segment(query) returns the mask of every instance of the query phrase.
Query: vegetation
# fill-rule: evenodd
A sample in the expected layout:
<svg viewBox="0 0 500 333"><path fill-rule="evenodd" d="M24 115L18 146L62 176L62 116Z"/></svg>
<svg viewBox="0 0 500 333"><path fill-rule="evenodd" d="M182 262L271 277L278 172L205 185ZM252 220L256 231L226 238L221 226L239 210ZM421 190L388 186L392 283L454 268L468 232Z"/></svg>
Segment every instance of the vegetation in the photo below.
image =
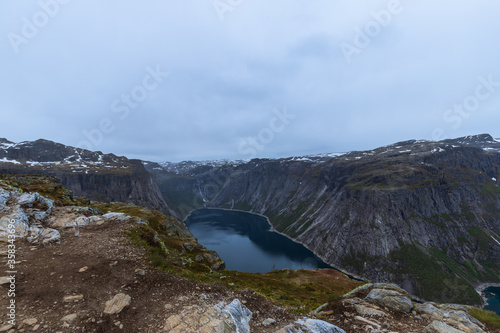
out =
<svg viewBox="0 0 500 333"><path fill-rule="evenodd" d="M19 188L24 192L36 192L55 201L56 205L63 206L70 206L87 205L90 201L84 198L74 198L72 192L65 188L61 183L59 179L50 176L34 175L36 174L30 175L10 174L0 173L0 184L8 188L11 187Z"/></svg>
<svg viewBox="0 0 500 333"><path fill-rule="evenodd" d="M500 316L495 313L495 312L482 309L478 308L474 308L469 311L470 316L471 315L480 321L496 328L500 328Z"/></svg>
<svg viewBox="0 0 500 333"><path fill-rule="evenodd" d="M415 245L406 244L398 251L391 252L389 256L392 262L393 261L399 264L392 268L393 272L401 274L405 273L411 275L416 281L421 288L416 291L416 295L427 299L431 299L443 302L459 302L465 304L481 304L481 299L471 284L478 279L480 275L473 265L460 263L456 260L451 258L441 251L434 249L428 249L428 255Z"/></svg>

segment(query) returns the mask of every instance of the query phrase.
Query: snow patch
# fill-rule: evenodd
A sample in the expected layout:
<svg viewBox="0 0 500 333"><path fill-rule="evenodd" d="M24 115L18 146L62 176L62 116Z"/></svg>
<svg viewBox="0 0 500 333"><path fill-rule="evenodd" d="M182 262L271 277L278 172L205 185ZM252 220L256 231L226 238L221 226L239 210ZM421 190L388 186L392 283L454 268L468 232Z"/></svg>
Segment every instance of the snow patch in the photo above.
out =
<svg viewBox="0 0 500 333"><path fill-rule="evenodd" d="M5 157L2 159L0 159L0 162L9 163L18 164L22 164L19 161L15 160L10 160Z"/></svg>

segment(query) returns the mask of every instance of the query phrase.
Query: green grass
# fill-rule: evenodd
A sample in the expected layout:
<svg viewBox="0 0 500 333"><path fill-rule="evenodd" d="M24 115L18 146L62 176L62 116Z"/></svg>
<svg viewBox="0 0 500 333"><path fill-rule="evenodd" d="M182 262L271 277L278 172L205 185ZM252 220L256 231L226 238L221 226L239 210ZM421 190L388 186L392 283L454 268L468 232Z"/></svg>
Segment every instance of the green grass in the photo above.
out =
<svg viewBox="0 0 500 333"><path fill-rule="evenodd" d="M495 313L495 312L477 308L474 308L469 311L469 314L480 321L496 328L500 328L500 316Z"/></svg>
<svg viewBox="0 0 500 333"><path fill-rule="evenodd" d="M59 179L53 177L33 174L10 174L0 173L0 185L6 188L18 188L23 192L37 192L43 196L47 197L54 200L55 204L61 206L81 206L89 204L90 200L83 198L79 198L73 197L72 191L70 191L62 185Z"/></svg>

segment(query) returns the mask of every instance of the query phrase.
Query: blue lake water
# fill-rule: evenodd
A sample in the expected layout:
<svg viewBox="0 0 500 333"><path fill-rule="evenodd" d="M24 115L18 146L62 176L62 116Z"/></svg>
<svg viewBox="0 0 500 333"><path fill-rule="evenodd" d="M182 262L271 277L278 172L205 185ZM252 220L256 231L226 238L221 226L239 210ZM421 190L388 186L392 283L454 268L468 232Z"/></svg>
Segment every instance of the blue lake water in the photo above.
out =
<svg viewBox="0 0 500 333"><path fill-rule="evenodd" d="M244 272L268 272L274 269L304 269L331 268L305 247L277 233L270 231L270 225L264 217L258 215L237 211L231 211L215 209L201 209L192 212L185 222L189 229L202 245L217 252L226 264L226 269Z"/></svg>
<svg viewBox="0 0 500 333"><path fill-rule="evenodd" d="M484 291L488 298L488 304L489 305L485 306L485 309L496 312L496 313L500 315L500 287L489 287Z"/></svg>

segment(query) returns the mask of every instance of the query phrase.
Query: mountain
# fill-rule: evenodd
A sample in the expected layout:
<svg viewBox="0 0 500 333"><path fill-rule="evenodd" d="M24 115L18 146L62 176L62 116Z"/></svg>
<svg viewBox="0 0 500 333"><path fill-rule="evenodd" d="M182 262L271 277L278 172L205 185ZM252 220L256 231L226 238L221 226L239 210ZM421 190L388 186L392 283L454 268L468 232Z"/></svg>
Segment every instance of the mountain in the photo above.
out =
<svg viewBox="0 0 500 333"><path fill-rule="evenodd" d="M380 282L390 281L400 284L409 292L422 298L450 302L481 303L480 297L473 287L481 282L500 282L500 165L500 141L486 134L436 142L421 140L410 140L367 151L352 152L322 160L289 158L285 159L255 159L245 163L214 166L200 165L185 172L161 169L151 170L166 201L178 218L184 218L190 210L204 206L239 209L266 215L275 230L303 244L329 264L362 278Z"/></svg>
<svg viewBox="0 0 500 333"><path fill-rule="evenodd" d="M53 176L61 180L62 184L71 190L76 196L85 197L93 200L109 202L114 201L126 202L149 207L165 213L170 213L156 184L150 173L145 169L141 161L129 159L111 154L105 154L72 147L46 140L41 139L34 141L15 143L5 139L0 139L0 173L19 174L37 174Z"/></svg>

